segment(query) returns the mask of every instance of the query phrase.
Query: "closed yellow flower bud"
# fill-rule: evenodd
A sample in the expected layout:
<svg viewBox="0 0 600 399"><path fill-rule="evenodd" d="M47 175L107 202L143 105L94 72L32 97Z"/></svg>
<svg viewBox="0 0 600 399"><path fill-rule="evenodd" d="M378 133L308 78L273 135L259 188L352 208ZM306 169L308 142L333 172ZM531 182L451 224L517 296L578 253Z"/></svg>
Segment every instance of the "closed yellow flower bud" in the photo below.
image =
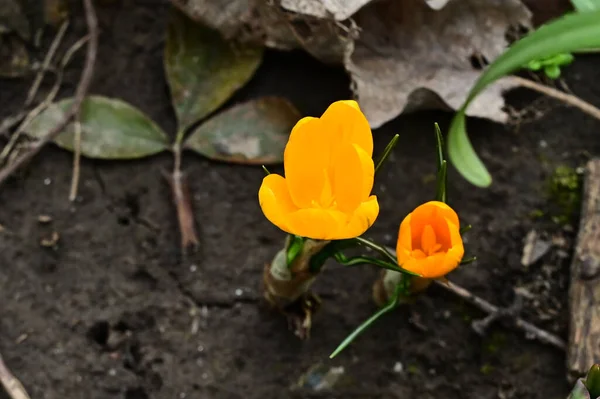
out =
<svg viewBox="0 0 600 399"><path fill-rule="evenodd" d="M459 265L464 255L464 247L460 232L459 220L455 211L443 202L431 201L419 206L403 220L400 227L397 245L397 251L398 265L407 270L419 274L422 278L431 279L443 277Z"/></svg>
<svg viewBox="0 0 600 399"><path fill-rule="evenodd" d="M368 122L355 101L339 101L332 104L320 118L306 117L300 120L293 129L284 152L285 177L275 174L270 174L264 178L259 191L259 201L263 212L269 221L288 233L313 239L330 240L353 238L361 235L373 224L380 212L376 196L370 194L374 183L373 142L372 133Z"/></svg>

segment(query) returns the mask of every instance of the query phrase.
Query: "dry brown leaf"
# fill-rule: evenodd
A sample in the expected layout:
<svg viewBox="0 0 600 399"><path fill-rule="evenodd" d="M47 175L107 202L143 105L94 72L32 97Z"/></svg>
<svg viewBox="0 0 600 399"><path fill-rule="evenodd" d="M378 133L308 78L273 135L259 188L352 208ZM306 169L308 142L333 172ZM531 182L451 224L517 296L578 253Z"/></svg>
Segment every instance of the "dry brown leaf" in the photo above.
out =
<svg viewBox="0 0 600 399"><path fill-rule="evenodd" d="M219 31L227 38L261 43L268 47L283 49L302 48L323 62L344 64L352 79L354 92L373 127L378 127L401 113L430 108L457 109L482 71L472 65L478 56L492 62L507 47L506 32L513 25L531 26L531 14L521 0L258 0L170 0L194 19ZM515 85L504 79L492 86L479 96L470 107L468 114L501 122L506 121L502 92Z"/></svg>
<svg viewBox="0 0 600 399"><path fill-rule="evenodd" d="M207 26L219 31L226 39L234 39L244 42L260 43L268 47L283 50L302 48L323 62L341 64L344 56L350 47L351 43L349 39L355 35L353 29L331 19L322 19L312 15L288 11L279 4L279 0L171 0L171 2L191 18ZM315 2L310 0L288 1L288 5L294 9L294 5L304 1L311 3ZM353 0L353 4L362 0Z"/></svg>
<svg viewBox="0 0 600 399"><path fill-rule="evenodd" d="M299 14L311 16L325 19L332 18L338 21L342 21L349 18L365 5L374 0L281 0L281 6L285 9ZM436 1L440 0L432 0Z"/></svg>
<svg viewBox="0 0 600 399"><path fill-rule="evenodd" d="M387 0L370 4L354 16L361 29L360 39L355 43L355 50L346 60L346 67L352 77L354 92L373 128L378 127L402 113L424 108L447 108L458 109L481 71L472 65L474 60L482 56L490 62L505 50L507 43L505 37L507 29L512 25L530 26L531 13L519 0L451 0L440 10L433 10L422 0ZM513 85L506 80L492 86L478 97L469 108L469 115L505 122L506 114L502 112L503 102L502 92Z"/></svg>

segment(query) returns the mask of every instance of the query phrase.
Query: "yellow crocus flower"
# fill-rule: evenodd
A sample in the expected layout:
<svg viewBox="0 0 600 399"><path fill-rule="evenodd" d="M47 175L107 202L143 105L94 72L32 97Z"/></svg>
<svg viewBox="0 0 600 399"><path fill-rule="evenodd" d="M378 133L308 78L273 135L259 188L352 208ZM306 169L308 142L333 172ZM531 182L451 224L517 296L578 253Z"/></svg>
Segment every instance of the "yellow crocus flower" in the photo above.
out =
<svg viewBox="0 0 600 399"><path fill-rule="evenodd" d="M373 145L372 133L368 122L355 101L339 101L332 103L320 118L306 117L300 120L293 129L284 152L284 163L285 177L275 174L270 174L264 178L259 191L259 201L263 212L269 221L288 233L313 239L330 240L353 238L361 235L373 224L380 212L376 196L371 195L374 180Z"/></svg>

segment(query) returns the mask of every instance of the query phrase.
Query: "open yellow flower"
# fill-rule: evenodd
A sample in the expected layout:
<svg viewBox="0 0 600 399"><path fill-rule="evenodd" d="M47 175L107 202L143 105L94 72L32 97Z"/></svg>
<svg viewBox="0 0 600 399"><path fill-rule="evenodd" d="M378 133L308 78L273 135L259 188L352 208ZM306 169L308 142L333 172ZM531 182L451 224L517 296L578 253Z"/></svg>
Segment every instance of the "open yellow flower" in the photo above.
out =
<svg viewBox="0 0 600 399"><path fill-rule="evenodd" d="M443 202L431 201L419 206L402 221L399 231L397 246L397 256L399 265L406 270L416 273L427 279L433 279L442 277L459 266L464 254L464 248L459 229L459 220L455 211Z"/></svg>
<svg viewBox="0 0 600 399"><path fill-rule="evenodd" d="M353 238L362 234L373 224L379 212L379 207L376 196L370 194L374 183L373 140L368 122L355 101L339 101L330 105L321 118L305 117L298 122L292 131L284 153L285 178L272 173L264 178L259 191L259 201L263 212L269 221L288 233L314 239L331 240Z"/></svg>

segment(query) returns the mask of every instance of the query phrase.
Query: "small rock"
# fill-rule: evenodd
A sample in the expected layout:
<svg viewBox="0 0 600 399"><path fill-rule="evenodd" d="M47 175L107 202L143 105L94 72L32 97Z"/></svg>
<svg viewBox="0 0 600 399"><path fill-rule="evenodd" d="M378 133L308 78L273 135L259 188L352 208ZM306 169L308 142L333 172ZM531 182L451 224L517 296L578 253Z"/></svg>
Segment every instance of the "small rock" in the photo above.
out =
<svg viewBox="0 0 600 399"><path fill-rule="evenodd" d="M393 371L396 373L402 373L403 371L403 364L401 362L397 362L394 364Z"/></svg>
<svg viewBox="0 0 600 399"><path fill-rule="evenodd" d="M549 242L540 238L538 234L535 230L531 230L527 235L525 239L525 244L523 250L523 254L521 260L522 265L527 267L533 264L543 257L550 249L552 244Z"/></svg>

